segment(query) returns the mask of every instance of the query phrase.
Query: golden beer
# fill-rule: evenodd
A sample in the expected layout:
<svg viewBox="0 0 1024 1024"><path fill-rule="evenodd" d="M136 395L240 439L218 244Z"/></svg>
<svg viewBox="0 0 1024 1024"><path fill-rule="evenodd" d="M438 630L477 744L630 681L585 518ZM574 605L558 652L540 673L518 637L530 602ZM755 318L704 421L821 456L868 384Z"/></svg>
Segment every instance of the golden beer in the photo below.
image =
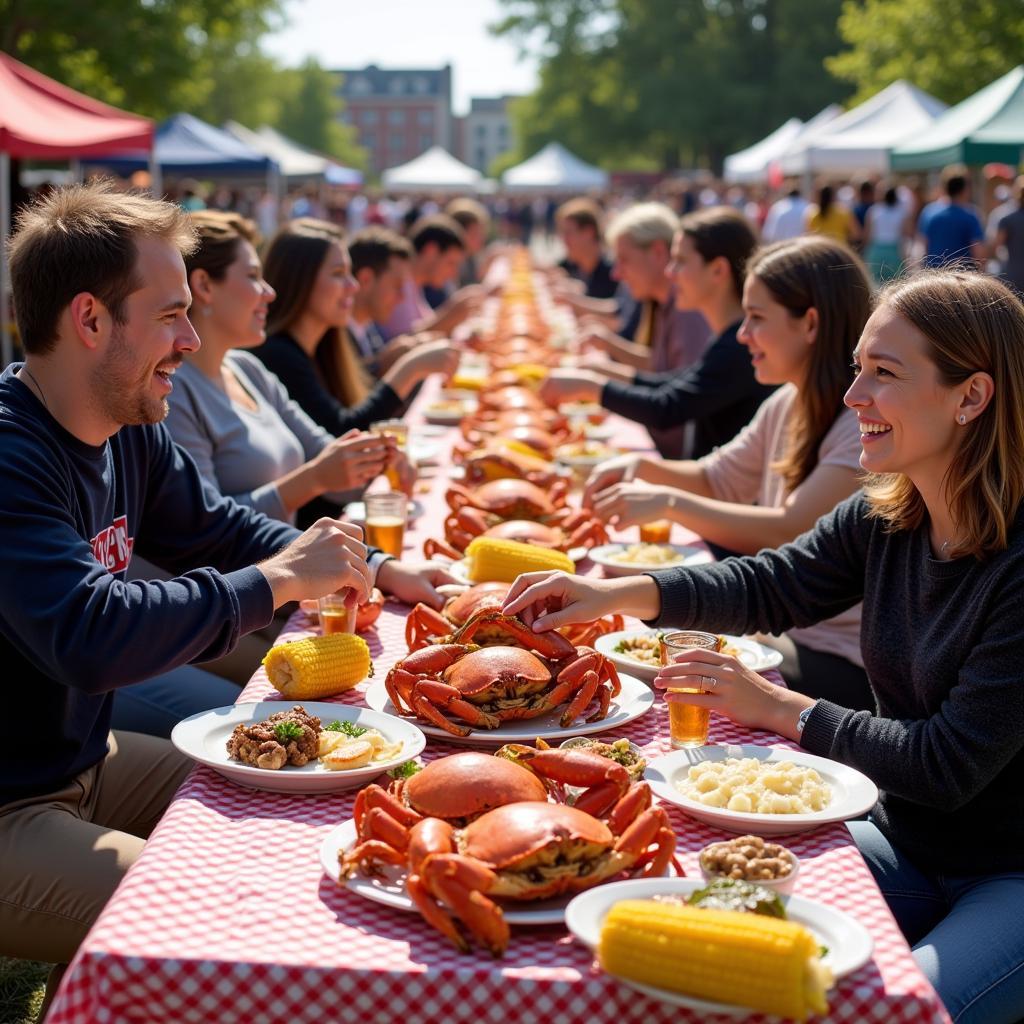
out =
<svg viewBox="0 0 1024 1024"><path fill-rule="evenodd" d="M349 610L345 603L345 591L328 595L319 599L319 616L321 631L323 635L352 632Z"/></svg>
<svg viewBox="0 0 1024 1024"><path fill-rule="evenodd" d="M366 541L369 546L377 547L397 558L401 557L403 546L405 523L405 516L381 516L367 519L365 524L366 534Z"/></svg>
<svg viewBox="0 0 1024 1024"><path fill-rule="evenodd" d="M672 524L670 520L661 519L639 526L640 543L648 544L668 544L670 539Z"/></svg>
<svg viewBox="0 0 1024 1024"><path fill-rule="evenodd" d="M703 746L707 743L709 723L709 709L675 701L668 701L670 740L672 748L686 748ZM700 631L684 630L662 634L660 641L660 662L664 666L680 660L686 651L695 649L720 650L721 638L717 635ZM706 691L701 687L668 688L667 693L687 693L698 694Z"/></svg>

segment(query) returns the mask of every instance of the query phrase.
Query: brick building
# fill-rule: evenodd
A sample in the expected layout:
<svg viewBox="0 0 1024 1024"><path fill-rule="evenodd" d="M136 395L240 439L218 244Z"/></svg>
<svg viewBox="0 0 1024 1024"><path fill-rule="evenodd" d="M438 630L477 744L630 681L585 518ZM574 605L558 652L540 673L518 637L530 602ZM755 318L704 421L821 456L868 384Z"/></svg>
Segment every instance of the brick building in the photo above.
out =
<svg viewBox="0 0 1024 1024"><path fill-rule="evenodd" d="M340 69L332 72L340 78L338 94L345 102L343 120L357 128L358 142L370 153L370 170L376 173L411 160L432 146L439 145L450 151L455 143L451 100L452 70L450 64L438 69L382 69L373 64L361 69Z"/></svg>

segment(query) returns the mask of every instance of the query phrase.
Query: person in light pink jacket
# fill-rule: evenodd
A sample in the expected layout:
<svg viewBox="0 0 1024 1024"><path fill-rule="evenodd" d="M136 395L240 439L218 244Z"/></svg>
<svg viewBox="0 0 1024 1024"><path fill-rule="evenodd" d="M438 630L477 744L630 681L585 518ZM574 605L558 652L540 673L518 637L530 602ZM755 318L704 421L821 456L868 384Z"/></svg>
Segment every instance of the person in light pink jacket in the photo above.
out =
<svg viewBox="0 0 1024 1024"><path fill-rule="evenodd" d="M761 405L750 424L733 440L697 461L666 461L653 456L630 454L599 465L588 480L584 499L601 518L621 528L666 518L692 529L717 548L745 555L780 546L811 528L818 519L859 488L860 441L856 414L843 405L843 395L852 378L850 358L871 309L871 285L862 264L847 247L824 237L802 237L766 247L755 254L748 265L743 297L744 319L737 339L749 349L759 383L783 385ZM847 707L874 708L860 651L860 610L859 606L815 626L764 639L784 653L782 673L792 687L810 695L837 699Z"/></svg>

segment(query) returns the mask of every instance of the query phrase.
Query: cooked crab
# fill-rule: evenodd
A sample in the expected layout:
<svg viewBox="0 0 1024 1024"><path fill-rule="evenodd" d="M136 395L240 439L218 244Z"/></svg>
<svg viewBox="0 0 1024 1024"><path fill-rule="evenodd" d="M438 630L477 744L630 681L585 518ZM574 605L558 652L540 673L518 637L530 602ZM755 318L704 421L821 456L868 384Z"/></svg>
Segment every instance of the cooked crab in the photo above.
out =
<svg viewBox="0 0 1024 1024"><path fill-rule="evenodd" d="M390 699L400 714L419 717L457 736L468 736L472 729L448 718L448 714L478 728L495 729L504 721L536 718L566 703L560 722L566 728L596 700L597 707L586 720L593 721L606 717L611 699L620 692L621 684L612 662L591 648L577 647L557 632L537 633L515 618L490 608L476 613L452 635L451 642L423 648L398 661L384 681ZM505 629L519 646L493 646L481 648L471 642L478 630L495 625Z"/></svg>

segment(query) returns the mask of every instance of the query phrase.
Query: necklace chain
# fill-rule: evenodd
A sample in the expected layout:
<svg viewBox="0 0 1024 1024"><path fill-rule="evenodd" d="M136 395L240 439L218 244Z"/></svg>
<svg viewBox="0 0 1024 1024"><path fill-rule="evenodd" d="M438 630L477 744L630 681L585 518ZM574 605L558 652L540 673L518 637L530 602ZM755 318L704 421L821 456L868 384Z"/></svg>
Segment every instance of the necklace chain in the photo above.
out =
<svg viewBox="0 0 1024 1024"><path fill-rule="evenodd" d="M31 370L24 364L22 368L31 380L43 404L45 409L49 412L48 404L43 390Z"/></svg>

